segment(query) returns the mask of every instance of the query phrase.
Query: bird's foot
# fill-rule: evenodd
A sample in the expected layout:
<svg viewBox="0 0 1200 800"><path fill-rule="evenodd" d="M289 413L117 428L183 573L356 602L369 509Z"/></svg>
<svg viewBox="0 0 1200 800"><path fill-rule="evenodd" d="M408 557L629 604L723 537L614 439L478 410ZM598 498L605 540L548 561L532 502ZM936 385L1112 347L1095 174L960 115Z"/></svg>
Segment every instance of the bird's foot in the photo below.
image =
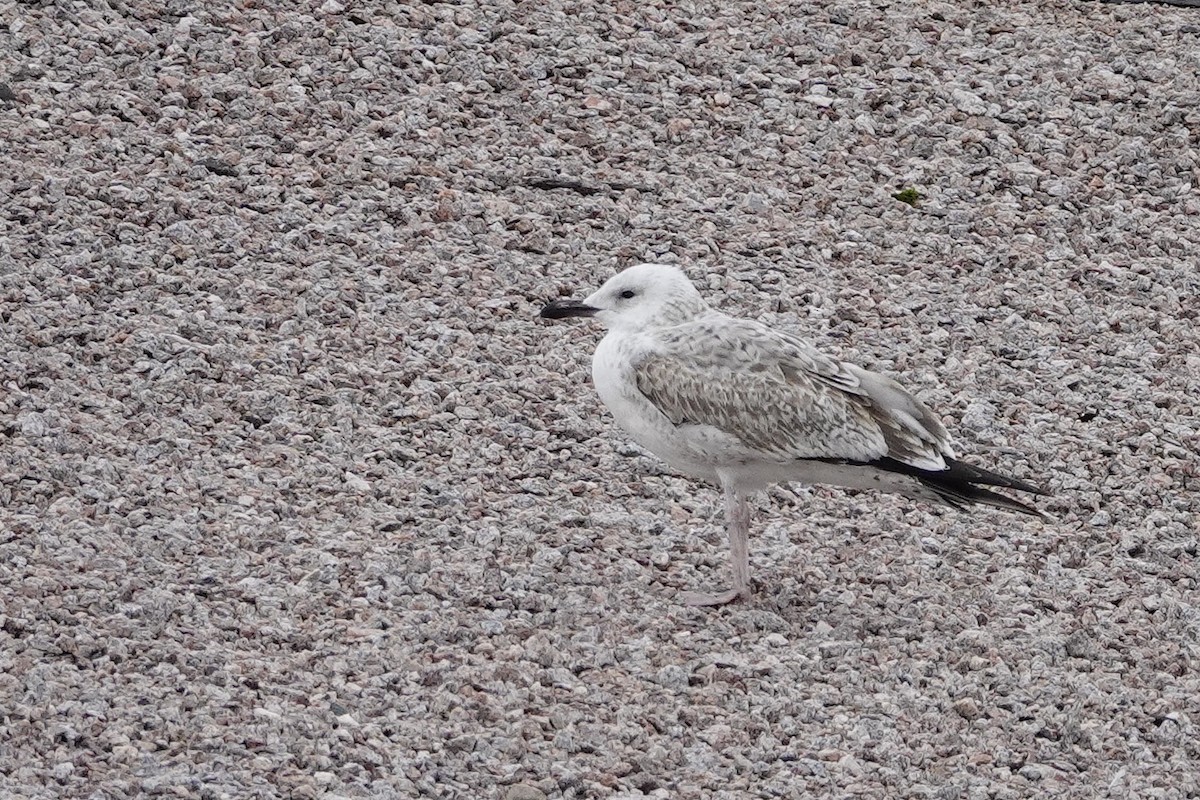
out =
<svg viewBox="0 0 1200 800"><path fill-rule="evenodd" d="M750 591L748 587L743 589L734 588L723 592L715 593L685 592L680 593L680 599L683 604L693 606L719 606L728 604L738 600L750 600Z"/></svg>

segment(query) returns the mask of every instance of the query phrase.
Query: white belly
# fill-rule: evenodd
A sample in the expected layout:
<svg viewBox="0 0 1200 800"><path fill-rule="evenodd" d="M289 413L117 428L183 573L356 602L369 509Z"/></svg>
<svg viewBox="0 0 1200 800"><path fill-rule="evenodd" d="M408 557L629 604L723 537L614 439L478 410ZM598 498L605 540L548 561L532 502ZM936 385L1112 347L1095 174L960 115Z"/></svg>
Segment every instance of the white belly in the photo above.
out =
<svg viewBox="0 0 1200 800"><path fill-rule="evenodd" d="M768 458L749 448L735 436L708 425L684 424L677 427L638 390L629 355L637 355L637 338L609 335L601 340L593 359L593 380L598 394L617 422L636 442L668 463L672 469L698 479L717 484L727 483L744 492L755 491L775 483L795 481L901 493L911 497L937 499L913 478L858 465L843 465L807 460L780 461Z"/></svg>

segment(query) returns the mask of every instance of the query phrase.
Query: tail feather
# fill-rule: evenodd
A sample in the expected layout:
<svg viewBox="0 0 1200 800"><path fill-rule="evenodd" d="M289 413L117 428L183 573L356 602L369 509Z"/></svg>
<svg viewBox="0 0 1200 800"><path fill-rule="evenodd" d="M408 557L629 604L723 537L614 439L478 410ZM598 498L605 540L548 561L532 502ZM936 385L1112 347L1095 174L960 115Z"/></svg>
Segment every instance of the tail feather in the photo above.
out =
<svg viewBox="0 0 1200 800"><path fill-rule="evenodd" d="M1032 506L985 487L1000 487L1045 496L1049 493L1029 483L978 467L946 458L947 469L938 471L924 470L887 457L873 463L882 469L913 476L950 506L964 510L972 504L983 504L1049 520L1053 518Z"/></svg>
<svg viewBox="0 0 1200 800"><path fill-rule="evenodd" d="M963 482L1008 488L1037 495L1050 496L1048 492L1032 484L979 467L950 459L946 459L948 469L942 473L936 473L956 482Z"/></svg>
<svg viewBox="0 0 1200 800"><path fill-rule="evenodd" d="M927 480L921 481L946 503L961 510L967 510L968 506L974 504L987 505L1049 520L1053 517L1032 506L1015 499L979 486L949 487Z"/></svg>

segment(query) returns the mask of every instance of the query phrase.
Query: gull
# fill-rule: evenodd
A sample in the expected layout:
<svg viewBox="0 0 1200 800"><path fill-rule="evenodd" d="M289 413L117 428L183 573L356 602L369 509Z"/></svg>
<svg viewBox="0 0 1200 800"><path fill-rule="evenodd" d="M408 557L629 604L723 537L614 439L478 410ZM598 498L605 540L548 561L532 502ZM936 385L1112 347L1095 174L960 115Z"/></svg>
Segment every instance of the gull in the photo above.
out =
<svg viewBox="0 0 1200 800"><path fill-rule="evenodd" d="M748 498L768 485L791 481L897 493L912 499L937 502L961 509L978 503L1048 519L1040 510L986 487L997 487L1043 495L1048 493L1026 482L957 460L944 424L922 403L893 379L822 353L806 340L756 321L731 317L710 307L682 271L671 265L637 264L615 275L583 301L555 300L540 310L542 318L593 317L608 329L593 355L592 376L598 394L615 419L635 441L683 474L720 487L724 493L733 587L720 593L683 593L684 602L695 605L719 605L750 597L748 541L750 516Z"/></svg>

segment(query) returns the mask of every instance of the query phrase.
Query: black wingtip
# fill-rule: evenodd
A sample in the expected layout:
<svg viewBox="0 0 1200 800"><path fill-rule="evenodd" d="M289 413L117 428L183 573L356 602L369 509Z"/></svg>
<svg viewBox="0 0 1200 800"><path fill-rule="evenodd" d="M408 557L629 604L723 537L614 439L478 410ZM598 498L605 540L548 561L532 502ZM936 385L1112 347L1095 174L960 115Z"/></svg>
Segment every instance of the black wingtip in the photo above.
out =
<svg viewBox="0 0 1200 800"><path fill-rule="evenodd" d="M894 459L885 457L871 464L885 470L912 476L950 505L963 510L973 504L983 504L1049 520L1053 518L1035 507L984 487L999 487L1041 496L1050 496L1050 493L1030 483L963 462L947 458L945 470L928 470L919 468Z"/></svg>
<svg viewBox="0 0 1200 800"><path fill-rule="evenodd" d="M976 466L950 459L946 459L948 469L946 473L947 477L957 481L963 481L974 484L981 484L1000 487L1042 496L1051 496L1050 492L1030 483Z"/></svg>
<svg viewBox="0 0 1200 800"><path fill-rule="evenodd" d="M961 498L969 503L981 504L1008 510L1049 521L1054 520L1052 516L1033 506L994 491L978 486L970 486L964 490L944 490L926 483L931 488L940 495L944 497L952 491L955 499Z"/></svg>

